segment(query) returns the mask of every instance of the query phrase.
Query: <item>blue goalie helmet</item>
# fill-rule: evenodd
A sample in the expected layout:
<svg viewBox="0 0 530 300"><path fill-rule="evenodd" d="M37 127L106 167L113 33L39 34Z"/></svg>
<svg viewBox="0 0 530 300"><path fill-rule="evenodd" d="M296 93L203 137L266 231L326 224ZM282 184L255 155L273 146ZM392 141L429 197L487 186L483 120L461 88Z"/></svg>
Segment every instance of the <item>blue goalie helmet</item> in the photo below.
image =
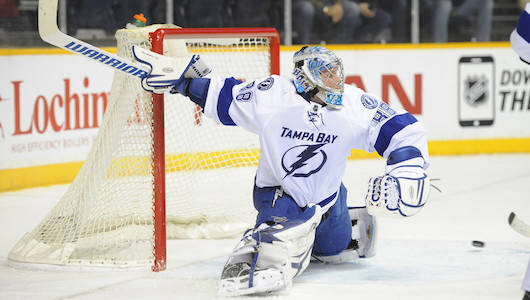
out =
<svg viewBox="0 0 530 300"><path fill-rule="evenodd" d="M311 97L316 97L331 107L337 109L342 108L342 97L344 90L344 76L342 60L331 51L321 46L314 46L310 47L304 47L295 53L293 57L294 66L293 75L296 88L299 93L305 93Z"/></svg>

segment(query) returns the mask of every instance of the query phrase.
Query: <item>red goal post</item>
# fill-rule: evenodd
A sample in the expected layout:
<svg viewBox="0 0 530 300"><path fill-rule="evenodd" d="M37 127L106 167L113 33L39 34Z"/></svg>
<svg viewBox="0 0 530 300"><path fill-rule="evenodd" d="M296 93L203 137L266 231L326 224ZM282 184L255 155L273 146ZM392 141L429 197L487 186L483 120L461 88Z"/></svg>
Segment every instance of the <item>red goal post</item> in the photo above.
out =
<svg viewBox="0 0 530 300"><path fill-rule="evenodd" d="M164 95L160 94L153 94L153 138L154 158L153 162L154 184L154 201L153 205L154 217L154 225L155 239L153 272L166 270L166 221L165 217L166 213L165 208L165 146L164 123ZM160 54L164 54L163 41L167 38L192 39L197 37L204 38L265 38L269 40L270 70L270 74L275 74L279 75L279 59L280 39L278 31L273 28L161 28L149 34L151 41L151 50Z"/></svg>

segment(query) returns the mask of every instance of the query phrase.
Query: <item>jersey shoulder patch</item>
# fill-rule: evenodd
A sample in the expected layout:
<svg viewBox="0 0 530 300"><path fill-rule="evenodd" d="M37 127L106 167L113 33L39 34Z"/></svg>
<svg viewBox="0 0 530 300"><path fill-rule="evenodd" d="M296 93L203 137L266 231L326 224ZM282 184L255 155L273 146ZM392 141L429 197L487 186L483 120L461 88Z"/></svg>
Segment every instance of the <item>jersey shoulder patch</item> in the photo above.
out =
<svg viewBox="0 0 530 300"><path fill-rule="evenodd" d="M258 83L257 88L259 90L264 91L268 90L273 86L274 82L274 78L273 77L269 77Z"/></svg>
<svg viewBox="0 0 530 300"><path fill-rule="evenodd" d="M241 102L247 102L251 101L254 97L254 88L256 84L254 80L240 89L238 93L235 97L235 100Z"/></svg>
<svg viewBox="0 0 530 300"><path fill-rule="evenodd" d="M361 97L361 102L365 108L370 109L375 109L378 105L379 102L375 97L368 94L362 94Z"/></svg>

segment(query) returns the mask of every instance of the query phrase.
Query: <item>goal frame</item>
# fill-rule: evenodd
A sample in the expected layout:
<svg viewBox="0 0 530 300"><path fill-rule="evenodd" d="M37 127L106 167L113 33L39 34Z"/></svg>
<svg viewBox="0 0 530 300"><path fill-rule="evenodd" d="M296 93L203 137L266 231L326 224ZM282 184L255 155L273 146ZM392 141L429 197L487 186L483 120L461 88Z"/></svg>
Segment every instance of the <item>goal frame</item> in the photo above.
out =
<svg viewBox="0 0 530 300"><path fill-rule="evenodd" d="M165 143L164 120L164 94L153 94L153 195L154 199L153 203L154 241L154 259L152 271L157 272L165 270L167 262L166 251L166 216L165 201L166 197L165 174ZM278 31L274 28L161 28L149 34L151 42L151 51L155 52L159 54L163 54L163 42L165 38L177 37L182 39L191 38L245 38L260 37L269 39L270 65L270 74L280 75L279 65L280 39Z"/></svg>

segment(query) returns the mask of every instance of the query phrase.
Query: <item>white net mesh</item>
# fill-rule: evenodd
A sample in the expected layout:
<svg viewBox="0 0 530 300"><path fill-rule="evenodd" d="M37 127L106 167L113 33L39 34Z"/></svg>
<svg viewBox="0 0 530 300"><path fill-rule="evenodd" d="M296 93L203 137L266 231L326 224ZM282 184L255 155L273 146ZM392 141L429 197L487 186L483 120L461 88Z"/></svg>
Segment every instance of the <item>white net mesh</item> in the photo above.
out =
<svg viewBox="0 0 530 300"><path fill-rule="evenodd" d="M116 71L106 112L95 143L86 161L76 178L60 201L34 231L25 235L8 255L11 261L68 265L102 265L125 266L152 263L154 242L153 215L153 157L152 96L141 89L139 79ZM238 234L253 222L255 217L252 206L253 178L259 155L258 138L236 127L223 126L204 118L194 104L183 97L176 95L164 99L167 228L168 238L218 238ZM268 38L187 38L186 44L174 34L164 40L164 54L177 57L186 65L191 53L199 53L217 76L233 76L240 79L250 80L270 75L270 47ZM116 35L118 42L118 55L132 60L131 46L135 44L150 49L148 33L157 29L151 26L141 29L120 30Z"/></svg>

